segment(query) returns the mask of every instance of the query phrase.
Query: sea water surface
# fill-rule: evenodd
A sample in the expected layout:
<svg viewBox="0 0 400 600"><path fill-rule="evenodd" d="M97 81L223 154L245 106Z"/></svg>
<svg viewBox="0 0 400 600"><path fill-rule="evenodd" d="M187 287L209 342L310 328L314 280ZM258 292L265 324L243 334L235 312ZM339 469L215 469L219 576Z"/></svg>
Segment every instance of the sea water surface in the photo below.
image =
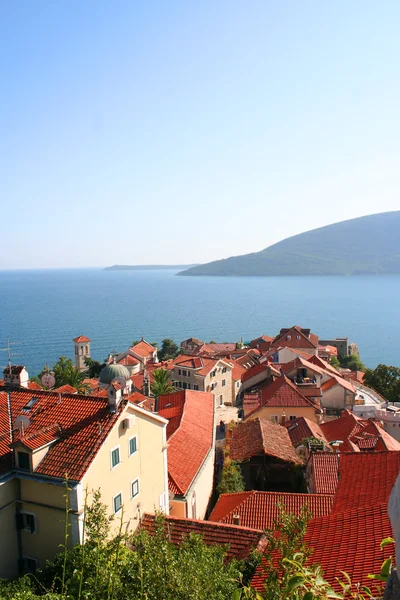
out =
<svg viewBox="0 0 400 600"><path fill-rule="evenodd" d="M0 271L0 347L4 348L8 336L13 343L13 362L25 365L31 375L38 373L46 362L51 366L62 355L73 357L73 338L81 334L90 337L92 357L101 361L113 350L122 351L143 335L148 341L160 342L168 336L178 342L192 336L205 340L227 341L248 340L263 334L275 335L282 328L296 324L309 328L322 338L347 337L359 345L362 360L372 368L380 362L400 366L400 322L399 313L400 277L393 276L323 277L176 277L176 270L110 271L95 269ZM6 365L6 352L0 352L0 366Z"/></svg>

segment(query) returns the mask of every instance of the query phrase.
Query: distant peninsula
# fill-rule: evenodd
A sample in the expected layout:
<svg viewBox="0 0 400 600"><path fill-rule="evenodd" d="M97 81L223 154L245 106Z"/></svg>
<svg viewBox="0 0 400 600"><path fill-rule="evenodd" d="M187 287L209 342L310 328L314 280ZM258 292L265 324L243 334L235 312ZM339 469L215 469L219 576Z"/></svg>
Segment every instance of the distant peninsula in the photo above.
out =
<svg viewBox="0 0 400 600"><path fill-rule="evenodd" d="M107 271L113 270L111 271L120 271L143 270L170 270L189 269L198 265L114 265L103 268Z"/></svg>
<svg viewBox="0 0 400 600"><path fill-rule="evenodd" d="M302 233L283 240L258 252L228 258L192 267L176 274L182 276L270 276L297 275L301 276L312 275L369 275L400 274L400 210L361 217L333 224Z"/></svg>

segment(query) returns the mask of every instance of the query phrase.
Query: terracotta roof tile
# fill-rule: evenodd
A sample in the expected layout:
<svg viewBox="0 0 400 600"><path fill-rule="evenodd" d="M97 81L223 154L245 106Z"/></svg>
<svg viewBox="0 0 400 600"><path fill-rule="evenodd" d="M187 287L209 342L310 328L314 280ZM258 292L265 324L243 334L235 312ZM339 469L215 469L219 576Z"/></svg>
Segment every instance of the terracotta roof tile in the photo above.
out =
<svg viewBox="0 0 400 600"><path fill-rule="evenodd" d="M256 412L260 408L265 406L278 407L302 407L313 408L319 410L318 406L308 398L304 397L296 386L295 386L284 374L269 385L264 387L259 392L259 406L254 409L254 397L248 402L245 394L243 404L245 419Z"/></svg>
<svg viewBox="0 0 400 600"><path fill-rule="evenodd" d="M338 475L339 455L332 452L313 452L311 456L311 473L310 477L311 481L311 488L314 493L319 494L335 494L338 483Z"/></svg>
<svg viewBox="0 0 400 600"><path fill-rule="evenodd" d="M84 343L92 341L88 337L81 335L73 339L73 342L80 343Z"/></svg>
<svg viewBox="0 0 400 600"><path fill-rule="evenodd" d="M173 544L178 545L191 534L201 535L206 545L228 545L228 561L234 558L240 560L246 558L252 549L265 550L265 543L262 532L245 527L191 519L185 518L179 518L170 516L165 518L165 526L167 527L169 539ZM152 534L155 530L155 515L145 514L141 523L141 526Z"/></svg>
<svg viewBox="0 0 400 600"><path fill-rule="evenodd" d="M178 394L183 400L183 410L179 425L170 436L168 442L168 467L171 491L185 495L204 461L213 447L214 425L214 397L210 393L186 390L159 397L165 409L159 410L159 415L163 416L169 396L173 397L175 406L178 406Z"/></svg>
<svg viewBox="0 0 400 600"><path fill-rule="evenodd" d="M285 428L266 419L257 419L239 424L233 431L230 446L230 457L235 461L242 462L255 456L262 455L268 455L286 462L297 464L302 464L302 460L296 453L291 443L289 435Z"/></svg>
<svg viewBox="0 0 400 600"><path fill-rule="evenodd" d="M322 565L325 579L338 591L342 589L335 579L345 580L342 574L343 570L349 575L353 583L360 583L376 590L372 581L366 577L370 573L379 573L383 560L393 553L394 548L389 546L380 552L379 546L382 539L392 535L392 531L386 507L382 505L372 506L343 513L312 519L309 524L305 538L306 546L312 549L310 563ZM266 576L263 564L259 564L250 584L257 590L262 591Z"/></svg>
<svg viewBox="0 0 400 600"><path fill-rule="evenodd" d="M338 487L332 511L337 512L342 512L350 509L376 505L380 503L387 507L389 496L400 470L400 451L390 452L358 453L340 454L339 466L340 476L340 483Z"/></svg>
<svg viewBox="0 0 400 600"><path fill-rule="evenodd" d="M117 359L117 364L125 366L135 366L139 364L140 364L138 360L136 358L129 354L127 354L127 355L118 360Z"/></svg>
<svg viewBox="0 0 400 600"><path fill-rule="evenodd" d="M341 377L333 375L330 379L322 384L321 388L323 392L324 392L336 385L339 385L344 388L351 392L356 393L356 391L353 385L350 381L347 381Z"/></svg>
<svg viewBox="0 0 400 600"><path fill-rule="evenodd" d="M310 437L314 437L320 440L324 445L328 446L328 442L320 426L317 424L304 417L299 417L299 418L285 422L284 425L287 429L292 443L294 447L300 446L303 440Z"/></svg>
<svg viewBox="0 0 400 600"><path fill-rule="evenodd" d="M267 363L262 363L260 364L255 364L247 370L245 370L242 376L242 382L244 382L255 376L265 372L265 378L268 378L270 376L269 369L269 364Z"/></svg>
<svg viewBox="0 0 400 600"><path fill-rule="evenodd" d="M233 517L237 515L240 519L240 525L261 530L272 528L278 516L278 504L284 505L286 511L299 516L301 508L307 505L313 517L319 517L327 515L331 512L334 496L329 494L278 493L273 492L250 491L230 494L221 494L208 520L233 524Z"/></svg>
<svg viewBox="0 0 400 600"><path fill-rule="evenodd" d="M74 394L77 392L76 388L67 384L66 384L52 390L53 391L59 393L63 393Z"/></svg>
<svg viewBox="0 0 400 600"><path fill-rule="evenodd" d="M34 395L38 399L29 411L25 408L33 396L32 392L19 390L11 393L12 418L14 423L16 418L22 413L30 418L30 425L24 432L25 439L34 439L50 426L59 426L62 431L56 443L52 446L36 468L35 473L48 477L63 479L67 473L71 481L78 481L82 478L105 439L119 416L120 411L113 413L108 410L107 401L101 398L76 394L64 394L60 401L58 393L43 391L35 391ZM0 469L2 473L11 467L11 454L10 443L19 439L20 432L15 429L12 440L10 440L7 400L7 393L0 392ZM122 401L120 410L125 405Z"/></svg>
<svg viewBox="0 0 400 600"><path fill-rule="evenodd" d="M294 326L286 329L281 329L280 333L275 337L271 343L272 347L280 346L284 346L292 348L317 348L318 344L318 336L312 333L308 330L303 329L298 326ZM309 332L307 336L305 332ZM290 335L290 339L286 338Z"/></svg>
<svg viewBox="0 0 400 600"><path fill-rule="evenodd" d="M144 358L151 358L156 350L157 349L147 342L142 338L142 340L135 345L130 348L130 352L131 351Z"/></svg>

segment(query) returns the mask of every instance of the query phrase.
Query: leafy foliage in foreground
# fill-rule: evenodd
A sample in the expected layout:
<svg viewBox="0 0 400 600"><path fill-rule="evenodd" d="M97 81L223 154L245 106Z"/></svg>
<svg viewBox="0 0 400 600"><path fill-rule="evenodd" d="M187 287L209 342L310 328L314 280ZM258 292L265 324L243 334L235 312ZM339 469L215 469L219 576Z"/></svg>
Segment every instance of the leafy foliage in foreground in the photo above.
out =
<svg viewBox="0 0 400 600"><path fill-rule="evenodd" d="M227 562L226 547L205 545L201 537L193 534L183 540L178 548L169 541L168 527L163 516L158 515L152 536L143 529L130 538L124 533L125 525L122 513L114 539L109 539L110 529L113 524L113 517L108 517L106 508L101 502L100 492L94 491L92 504L88 505L86 493L84 525L84 544L68 551L67 546L69 534L67 524L64 550L40 572L35 576L23 576L12 582L0 581L0 599L5 600L251 600L322 600L335 599L362 600L372 597L370 589L353 584L347 574L339 582L341 590L338 594L325 579L320 566L309 566L309 552L304 543L304 536L310 515L306 509L298 516L287 514L282 506L274 527L266 533L269 551L263 558L266 578L265 590L261 593L248 586L254 571L260 561L260 554L252 552L248 560ZM389 578L392 557L382 563L381 573L369 578L384 582ZM389 538L382 542L381 548L394 542ZM66 516L69 509L66 500Z"/></svg>

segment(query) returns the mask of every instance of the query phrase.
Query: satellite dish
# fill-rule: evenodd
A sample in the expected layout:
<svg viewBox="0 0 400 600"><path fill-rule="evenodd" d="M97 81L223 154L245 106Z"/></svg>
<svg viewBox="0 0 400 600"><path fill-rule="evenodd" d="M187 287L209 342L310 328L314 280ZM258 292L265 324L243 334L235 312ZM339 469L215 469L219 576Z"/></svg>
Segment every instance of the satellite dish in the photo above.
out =
<svg viewBox="0 0 400 600"><path fill-rule="evenodd" d="M16 418L14 425L14 428L19 430L20 431L26 430L29 427L30 423L30 419L25 415L21 415Z"/></svg>
<svg viewBox="0 0 400 600"><path fill-rule="evenodd" d="M123 377L119 376L115 378L114 377L113 382L117 382L120 384L122 392L123 391L124 391L127 385L127 382Z"/></svg>
<svg viewBox="0 0 400 600"><path fill-rule="evenodd" d="M42 385L46 388L50 388L54 387L56 381L53 373L51 372L47 372L46 374L45 372L41 378L41 381Z"/></svg>

